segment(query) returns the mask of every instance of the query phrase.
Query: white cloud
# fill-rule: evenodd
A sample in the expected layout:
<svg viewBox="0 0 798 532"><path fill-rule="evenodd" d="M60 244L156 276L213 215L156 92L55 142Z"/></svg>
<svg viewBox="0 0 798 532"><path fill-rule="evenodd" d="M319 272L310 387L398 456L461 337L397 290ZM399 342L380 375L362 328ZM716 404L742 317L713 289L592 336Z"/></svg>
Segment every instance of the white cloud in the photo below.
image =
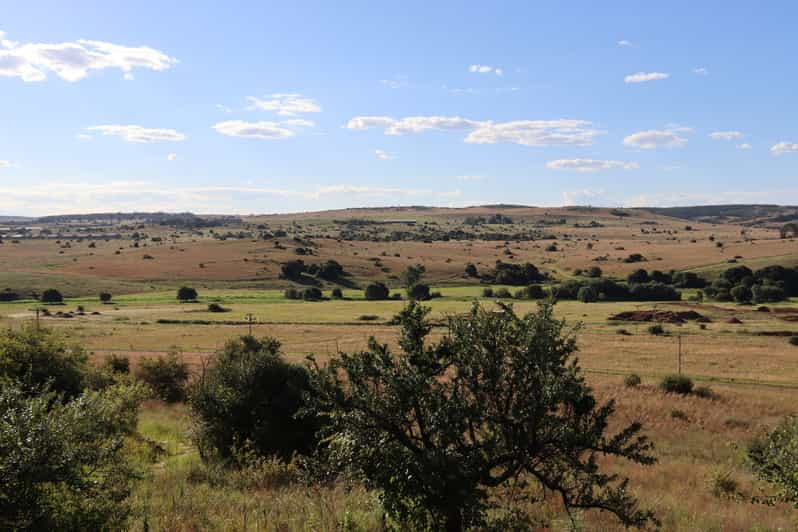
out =
<svg viewBox="0 0 798 532"><path fill-rule="evenodd" d="M220 104L216 104L216 106L215 106L217 109L226 113L231 113L232 111L232 109L228 106Z"/></svg>
<svg viewBox="0 0 798 532"><path fill-rule="evenodd" d="M139 68L160 71L167 70L177 63L177 60L160 51L146 46L130 47L99 41L81 39L77 41L54 44L42 43L28 43L22 44L4 39L0 43L0 76L17 77L26 82L39 82L47 79L47 74L52 73L69 82L76 82L86 77L91 70L118 69L124 72L126 79L130 79L132 69Z"/></svg>
<svg viewBox="0 0 798 532"><path fill-rule="evenodd" d="M376 149L375 151L375 155L378 159L383 160L391 160L395 158L394 155L384 150L380 149Z"/></svg>
<svg viewBox="0 0 798 532"><path fill-rule="evenodd" d="M594 172L602 170L608 170L617 168L626 170L639 169L639 164L635 162L631 162L611 160L575 159L562 159L550 161L546 164L547 168L557 170L573 170L579 172Z"/></svg>
<svg viewBox="0 0 798 532"><path fill-rule="evenodd" d="M292 93L276 93L265 99L250 97L247 98L251 105L248 109L254 109L270 111L276 111L278 115L285 116L294 116L298 114L309 113L316 113L321 112L321 108L313 99L304 97L300 94Z"/></svg>
<svg viewBox="0 0 798 532"><path fill-rule="evenodd" d="M798 143L784 142L780 142L770 147L770 152L774 155L781 155L787 153L798 153Z"/></svg>
<svg viewBox="0 0 798 532"><path fill-rule="evenodd" d="M171 153L167 155L167 160L169 161L173 161L177 160L177 154L175 153Z"/></svg>
<svg viewBox="0 0 798 532"><path fill-rule="evenodd" d="M473 64L468 67L469 72L474 73L487 74L492 73L498 76L503 76L503 69L486 65Z"/></svg>
<svg viewBox="0 0 798 532"><path fill-rule="evenodd" d="M274 140L288 138L297 135L293 130L283 127L277 122L268 121L252 122L248 122L240 120L231 120L218 123L212 126L219 134L234 137L265 139Z"/></svg>
<svg viewBox="0 0 798 532"><path fill-rule="evenodd" d="M186 136L184 134L172 129L160 129L146 128L135 125L100 125L87 128L90 131L98 131L107 136L116 136L122 138L125 142L148 143L163 142L167 141L172 142L177 142L185 140Z"/></svg>
<svg viewBox="0 0 798 532"><path fill-rule="evenodd" d="M461 175L459 176L455 176L454 179L461 181L466 181L471 182L482 181L486 179L484 176L474 175Z"/></svg>
<svg viewBox="0 0 798 532"><path fill-rule="evenodd" d="M748 150L752 148L751 144L747 143L742 143L738 145L737 144L737 149L742 150Z"/></svg>
<svg viewBox="0 0 798 532"><path fill-rule="evenodd" d="M705 76L709 74L709 72L707 68L703 67L693 68L693 73L697 75Z"/></svg>
<svg viewBox="0 0 798 532"><path fill-rule="evenodd" d="M630 41L626 40L621 40L617 42L617 45L621 47L628 47L632 46L632 43Z"/></svg>
<svg viewBox="0 0 798 532"><path fill-rule="evenodd" d="M397 89L402 88L407 86L408 84L407 76L398 75L390 79L385 79L379 80L379 83L389 88L393 89Z"/></svg>
<svg viewBox="0 0 798 532"><path fill-rule="evenodd" d="M670 74L666 73L654 72L647 73L643 72L639 72L637 73L625 76L624 82L628 84L633 83L640 83L658 80L666 79L670 77Z"/></svg>
<svg viewBox="0 0 798 532"><path fill-rule="evenodd" d="M10 161L4 160L0 160L0 169L4 168L8 168L12 166L11 165Z"/></svg>
<svg viewBox="0 0 798 532"><path fill-rule="evenodd" d="M135 79L135 76L131 72L127 72L123 74L123 79L128 80L126 81L131 81Z"/></svg>
<svg viewBox="0 0 798 532"><path fill-rule="evenodd" d="M708 134L714 140L724 140L728 141L733 140L741 140L744 136L742 132L736 131L719 131Z"/></svg>
<svg viewBox="0 0 798 532"><path fill-rule="evenodd" d="M691 131L689 128L675 128L677 129L659 130L650 130L637 132L625 137L623 142L625 146L636 147L642 149L654 149L662 147L681 147L687 144L688 140L678 135L679 132Z"/></svg>
<svg viewBox="0 0 798 532"><path fill-rule="evenodd" d="M401 135L429 130L454 131L469 131L464 140L466 143L483 144L491 144L506 142L529 146L568 145L587 145L592 143L595 137L607 131L593 129L590 121L565 119L553 120L523 120L507 122L477 121L459 117L433 116L417 116L398 119L384 116L359 116L351 119L344 127L352 130L383 129L386 135Z"/></svg>

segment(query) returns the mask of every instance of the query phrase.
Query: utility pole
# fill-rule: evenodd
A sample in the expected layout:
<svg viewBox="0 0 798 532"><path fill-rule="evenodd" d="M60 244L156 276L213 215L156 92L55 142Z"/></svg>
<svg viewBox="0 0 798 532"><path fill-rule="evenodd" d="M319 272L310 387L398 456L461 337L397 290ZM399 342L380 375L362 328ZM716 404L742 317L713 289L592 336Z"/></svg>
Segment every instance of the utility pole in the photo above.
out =
<svg viewBox="0 0 798 532"><path fill-rule="evenodd" d="M249 336L252 336L252 325L253 323L256 319L254 315L250 313L248 313L245 317L248 323L249 332Z"/></svg>

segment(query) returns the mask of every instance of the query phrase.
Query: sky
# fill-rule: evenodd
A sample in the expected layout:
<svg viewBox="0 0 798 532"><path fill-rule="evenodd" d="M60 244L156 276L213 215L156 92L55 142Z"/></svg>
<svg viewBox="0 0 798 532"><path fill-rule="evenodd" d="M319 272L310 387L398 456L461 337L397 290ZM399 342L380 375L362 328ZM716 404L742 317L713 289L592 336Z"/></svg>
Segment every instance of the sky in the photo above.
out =
<svg viewBox="0 0 798 532"><path fill-rule="evenodd" d="M791 1L550 2L346 1L68 1L4 0L0 9L0 215L159 210L241 214L308 211L350 207L409 205L461 206L504 203L547 206L580 205L632 207L733 203L798 204L798 72L796 68L798 3Z"/></svg>

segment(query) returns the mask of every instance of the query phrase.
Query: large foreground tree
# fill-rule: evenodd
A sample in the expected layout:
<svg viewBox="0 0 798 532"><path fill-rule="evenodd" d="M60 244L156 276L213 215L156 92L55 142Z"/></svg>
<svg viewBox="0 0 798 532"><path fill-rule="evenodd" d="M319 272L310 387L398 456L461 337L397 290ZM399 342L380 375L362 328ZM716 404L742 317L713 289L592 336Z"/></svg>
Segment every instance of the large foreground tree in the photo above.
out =
<svg viewBox="0 0 798 532"><path fill-rule="evenodd" d="M551 494L558 495L566 509L595 508L615 514L624 525L642 527L657 522L649 511L641 510L627 489L627 480L601 471L596 460L601 454L621 457L642 464L653 464L652 445L641 433L637 422L615 434L605 435L614 403L599 405L584 381L572 356L576 348L574 330L554 318L551 304L543 304L537 312L519 318L508 305L495 312L475 305L468 315L449 318L447 335L436 345L425 342L432 327L426 319L427 309L412 303L401 313L400 354L371 338L368 351L353 354L341 353L322 368L311 359L311 374L313 411L326 413L330 458L361 477L368 486L381 490L385 511L403 527L444 529L452 532L487 525L487 516L498 514L494 488L522 485L527 506Z"/></svg>

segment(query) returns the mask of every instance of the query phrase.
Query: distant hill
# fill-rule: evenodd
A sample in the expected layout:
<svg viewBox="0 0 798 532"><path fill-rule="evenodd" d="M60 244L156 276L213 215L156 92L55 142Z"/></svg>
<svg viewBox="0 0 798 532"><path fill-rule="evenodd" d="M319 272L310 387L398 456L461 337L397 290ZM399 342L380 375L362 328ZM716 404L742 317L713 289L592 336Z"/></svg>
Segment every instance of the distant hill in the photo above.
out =
<svg viewBox="0 0 798 532"><path fill-rule="evenodd" d="M26 217L20 216L12 216L0 215L0 223L19 222L29 222L35 220L35 218Z"/></svg>
<svg viewBox="0 0 798 532"><path fill-rule="evenodd" d="M798 221L798 206L785 206L765 204L732 204L730 205L715 205L657 208L641 208L636 210L649 212L675 218L708 223L733 223L745 225L759 225L778 224L793 221Z"/></svg>

